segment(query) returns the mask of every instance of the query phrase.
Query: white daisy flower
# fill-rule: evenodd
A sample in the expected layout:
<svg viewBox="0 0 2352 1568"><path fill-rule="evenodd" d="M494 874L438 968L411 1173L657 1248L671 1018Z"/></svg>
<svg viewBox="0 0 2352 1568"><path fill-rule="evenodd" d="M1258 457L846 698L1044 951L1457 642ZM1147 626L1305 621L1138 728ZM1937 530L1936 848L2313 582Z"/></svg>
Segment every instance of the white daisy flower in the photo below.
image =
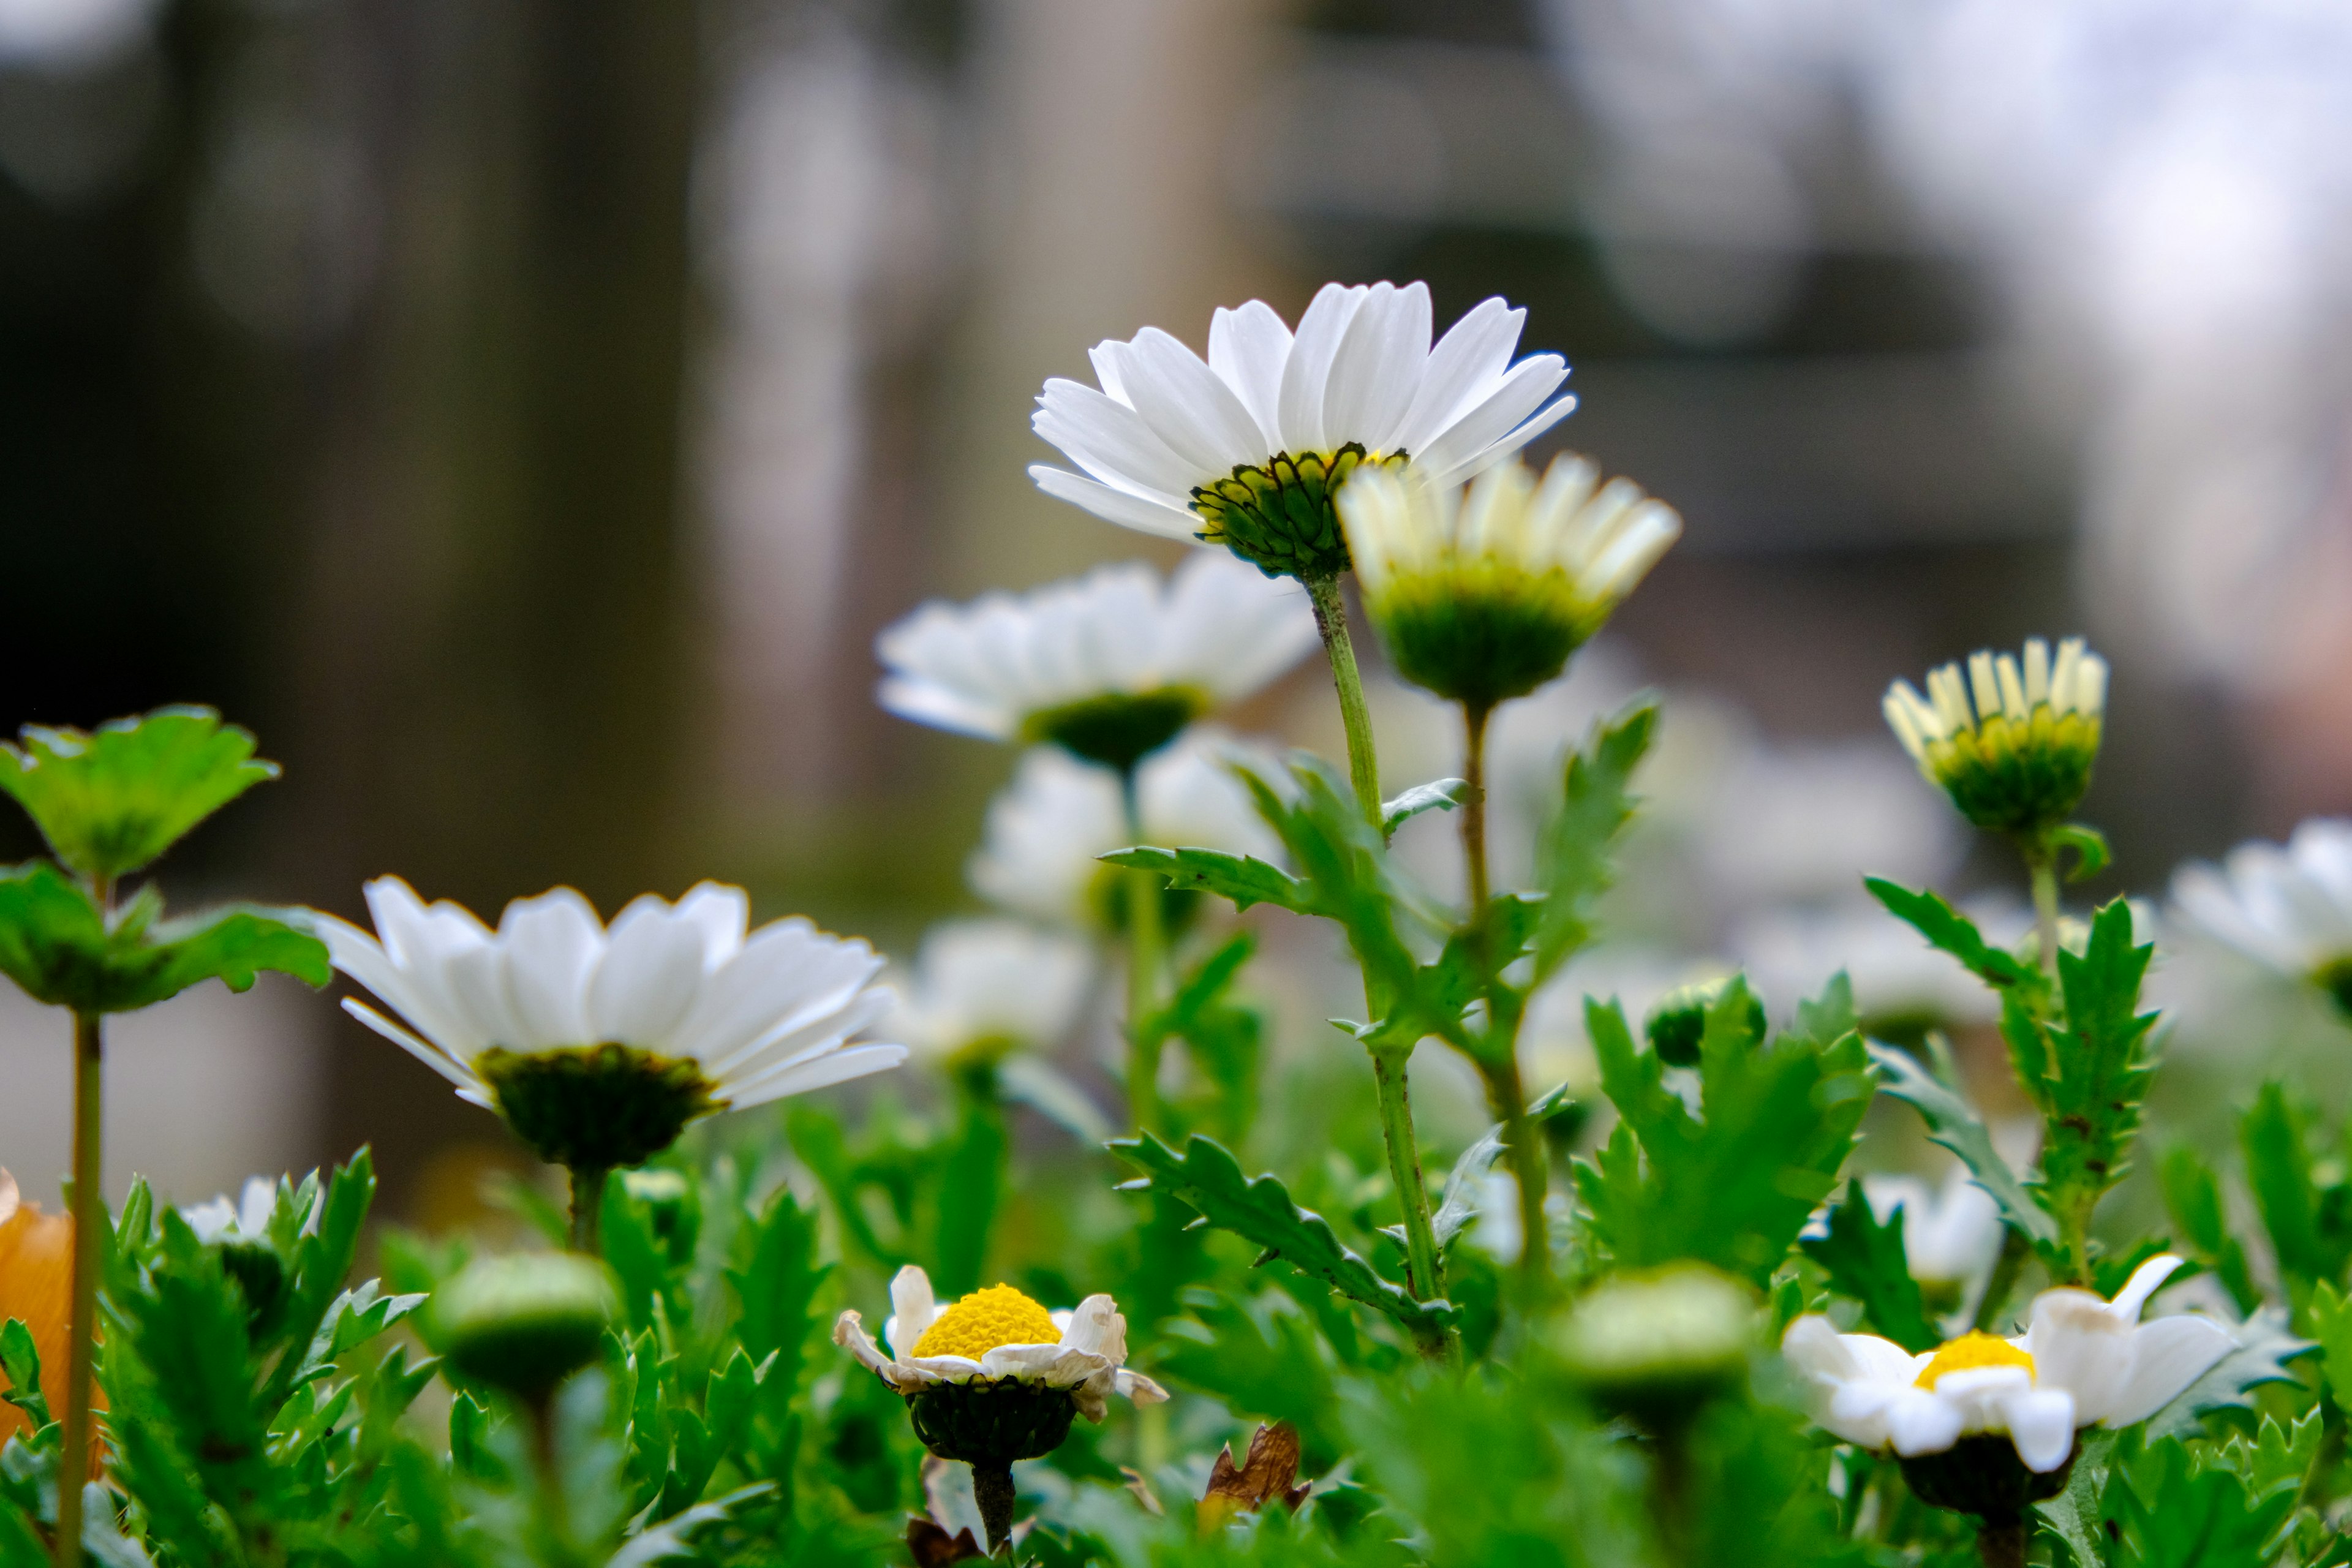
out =
<svg viewBox="0 0 2352 1568"><path fill-rule="evenodd" d="M893 1312L884 1326L884 1338L893 1354L885 1354L863 1330L860 1313L845 1310L836 1321L833 1340L900 1394L914 1394L939 1384L1007 1380L1068 1391L1081 1414L1097 1424L1105 1418L1109 1394L1118 1393L1142 1405L1162 1402L1168 1394L1154 1380L1126 1368L1126 1322L1108 1294L1090 1295L1075 1309L1052 1312L1012 1286L999 1284L940 1307L924 1269L909 1264L897 1274L891 1284Z"/></svg>
<svg viewBox="0 0 2352 1568"><path fill-rule="evenodd" d="M2027 1470L2046 1475L2066 1463L2079 1429L2092 1425L2125 1427L2152 1415L2235 1347L2231 1335L2210 1319L2182 1315L2140 1323L2141 1309L2182 1260L2165 1255L2144 1263L2111 1303L2076 1288L2046 1290L2035 1299L2025 1334L2008 1339L1976 1331L1917 1355L1874 1335L1839 1333L1829 1319L1810 1313L1791 1322L1782 1340L1783 1355L1806 1382L1817 1423L1844 1441L1912 1458L1949 1450L1965 1436L2006 1435Z"/></svg>
<svg viewBox="0 0 2352 1568"><path fill-rule="evenodd" d="M2311 819L2298 826L2285 847L2250 841L2231 851L2220 868L2195 862L2177 871L2171 889L2174 907L2188 924L2273 969L2319 986L2352 1018L2352 819Z"/></svg>
<svg viewBox="0 0 2352 1568"><path fill-rule="evenodd" d="M1098 862L1097 856L1137 844L1116 777L1053 749L1040 748L1024 754L1011 782L989 807L982 844L968 864L967 876L974 890L1001 908L1051 924L1099 930L1108 923L1119 872ZM1198 729L1142 763L1135 777L1142 842L1167 847L1208 847L1274 860L1281 855L1280 843L1257 816L1246 791L1228 770L1227 758L1251 759L1253 751L1214 730Z"/></svg>
<svg viewBox="0 0 2352 1568"><path fill-rule="evenodd" d="M2022 658L1982 650L1969 657L1965 679L1957 661L1929 673L1926 698L1904 679L1894 682L1883 701L1885 718L1927 779L1945 790L1963 815L1980 827L2014 834L2034 834L2059 825L2076 807L2088 786L2100 743L2108 677L2107 664L2077 637L2063 640L2053 659L2046 641L2036 637L2026 642Z"/></svg>
<svg viewBox="0 0 2352 1568"><path fill-rule="evenodd" d="M1424 475L1367 468L1350 478L1337 500L1367 606L1400 672L1416 684L1483 712L1555 679L1681 532L1678 515L1622 478L1601 485L1598 468L1580 457L1556 458L1540 480L1525 464L1510 460L1490 468L1464 491L1431 483Z"/></svg>
<svg viewBox="0 0 2352 1568"><path fill-rule="evenodd" d="M1918 1281L1956 1300L1991 1268L2000 1249L2004 1229L1999 1203L1956 1164L1937 1188L1919 1177L1902 1174L1871 1174L1862 1177L1864 1195L1879 1225L1888 1224L1898 1210L1903 1214L1905 1248L1908 1271Z"/></svg>
<svg viewBox="0 0 2352 1568"><path fill-rule="evenodd" d="M924 934L908 984L889 1022L890 1032L919 1051L942 1060L992 1059L1017 1050L1049 1047L1070 1032L1091 978L1092 956L1083 942L1013 919L978 918L940 922Z"/></svg>
<svg viewBox="0 0 2352 1568"><path fill-rule="evenodd" d="M965 605L930 602L879 635L877 652L889 671L877 693L885 709L919 722L992 740L1058 743L1090 761L1125 769L1213 708L1243 700L1285 673L1318 641L1306 593L1291 583L1269 580L1227 555L1201 552L1185 561L1165 583L1143 562L1112 565L1023 595L991 594Z"/></svg>
<svg viewBox="0 0 2352 1568"><path fill-rule="evenodd" d="M336 967L373 993L400 1021L354 998L344 1008L453 1082L462 1099L498 1110L542 1158L583 1171L635 1165L668 1145L689 1120L720 1110L755 1105L898 1066L907 1053L899 1045L851 1041L888 1011L890 992L872 984L883 962L865 942L831 936L798 916L749 931L749 898L741 889L702 882L673 905L649 894L631 902L606 930L584 897L566 887L509 904L495 932L455 902L425 903L400 879L385 877L366 886L375 933L327 916L319 924Z"/></svg>
<svg viewBox="0 0 2352 1568"><path fill-rule="evenodd" d="M1205 362L1169 332L1148 327L1130 341L1106 340L1090 353L1099 388L1057 378L1046 382L1032 426L1084 472L1037 465L1029 471L1041 489L1110 521L1150 532L1223 543L1267 573L1325 580L1348 568L1347 548L1332 511L1331 494L1360 463L1412 464L1438 486L1455 486L1523 447L1572 410L1573 395L1553 396L1569 372L1559 356L1541 353L1512 363L1526 313L1493 298L1475 307L1432 347L1432 301L1425 283L1322 288L1292 332L1264 301L1213 312Z"/></svg>

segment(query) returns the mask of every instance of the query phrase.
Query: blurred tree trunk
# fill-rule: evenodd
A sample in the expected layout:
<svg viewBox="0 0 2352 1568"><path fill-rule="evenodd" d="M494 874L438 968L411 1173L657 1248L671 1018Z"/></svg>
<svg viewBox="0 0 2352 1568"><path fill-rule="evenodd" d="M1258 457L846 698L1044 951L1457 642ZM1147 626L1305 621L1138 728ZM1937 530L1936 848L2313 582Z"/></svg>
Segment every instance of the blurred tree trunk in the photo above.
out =
<svg viewBox="0 0 2352 1568"><path fill-rule="evenodd" d="M347 12L337 74L355 91L382 200L379 277L364 320L327 376L324 509L306 658L310 838L326 858L301 878L330 908L354 911L362 878L392 872L495 919L503 900L569 881L605 912L648 887L677 893L671 816L689 647L681 633L680 393L688 309L688 183L698 100L698 6L671 0L366 0ZM484 1140L492 1128L398 1053L344 1031L331 1049L330 1133L339 1150L373 1139L395 1180L460 1117Z"/></svg>

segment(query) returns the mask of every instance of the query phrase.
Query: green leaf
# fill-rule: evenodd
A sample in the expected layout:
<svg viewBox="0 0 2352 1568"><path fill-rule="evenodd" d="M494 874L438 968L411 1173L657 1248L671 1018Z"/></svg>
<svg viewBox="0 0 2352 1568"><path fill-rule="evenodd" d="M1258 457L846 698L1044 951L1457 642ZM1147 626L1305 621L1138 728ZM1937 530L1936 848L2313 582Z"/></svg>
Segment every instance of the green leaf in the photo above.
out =
<svg viewBox="0 0 2352 1568"><path fill-rule="evenodd" d="M740 1489L723 1497L688 1509L628 1541L606 1561L605 1568L648 1568L654 1564L690 1559L698 1555L690 1542L692 1536L712 1524L722 1522L741 1507L774 1490L772 1484L763 1481Z"/></svg>
<svg viewBox="0 0 2352 1568"><path fill-rule="evenodd" d="M58 859L83 876L114 878L138 870L155 860L201 821L255 784L278 775L277 764L254 758L256 738L238 727L223 725L217 712L207 708L174 707L101 724L94 732L26 725L16 746L0 742L0 784L33 817Z"/></svg>
<svg viewBox="0 0 2352 1568"><path fill-rule="evenodd" d="M2352 1399L2352 1298L2331 1283L2323 1281L2313 1289L2305 1310L2311 1331L2323 1354L2322 1370L2340 1408Z"/></svg>
<svg viewBox="0 0 2352 1568"><path fill-rule="evenodd" d="M1195 1133L1181 1156L1148 1131L1134 1139L1115 1141L1108 1146L1114 1153L1149 1173L1143 1180L1124 1184L1122 1191L1152 1191L1171 1197L1196 1211L1206 1223L1244 1237L1264 1249L1261 1263L1278 1258L1341 1294L1383 1312L1412 1330L1444 1329L1453 1321L1456 1310L1445 1300L1416 1301L1405 1289L1380 1276L1366 1260L1342 1244L1324 1218L1296 1205L1281 1182L1268 1173L1246 1179L1233 1155L1214 1142Z"/></svg>
<svg viewBox="0 0 2352 1568"><path fill-rule="evenodd" d="M317 987L333 977L326 948L310 931L308 911L235 906L181 920L156 922L161 898L150 887L121 910L110 929L88 893L54 865L37 860L0 871L0 970L41 1003L92 1013L127 1012L149 1006L205 979L219 978L234 991L248 990L261 969L290 973Z"/></svg>
<svg viewBox="0 0 2352 1568"><path fill-rule="evenodd" d="M1937 1079L1910 1054L1873 1042L1868 1053L1885 1092L1914 1107L1926 1123L1931 1141L1959 1157L1976 1182L1999 1201L2007 1220L2041 1246L2053 1245L2058 1237L2054 1220L2030 1194L1994 1148L1983 1121L1958 1093Z"/></svg>
<svg viewBox="0 0 2352 1568"><path fill-rule="evenodd" d="M1708 1011L1698 1059L1700 1113L1696 1116L1665 1080L1666 1066L1654 1051L1638 1047L1619 1006L1587 1001L1587 1029L1600 1061L1602 1086L1620 1112L1620 1125L1595 1162L1580 1162L1575 1174L1596 1235L1622 1267L1645 1267L1694 1257L1766 1287L1815 1207L1832 1191L1873 1093L1864 1041L1852 1032L1826 1044L1790 1033L1757 1046L1749 1030L1753 999L1736 977Z"/></svg>
<svg viewBox="0 0 2352 1568"><path fill-rule="evenodd" d="M1465 779L1448 777L1411 788L1383 805L1381 811L1381 827L1384 837L1391 837L1407 820L1432 809L1454 810L1465 801L1468 786Z"/></svg>
<svg viewBox="0 0 2352 1568"><path fill-rule="evenodd" d="M2307 1138L2307 1115L2279 1083L2265 1083L2239 1126L2247 1182L2281 1269L2293 1287L2305 1290L2319 1281L2340 1280L2352 1256L2352 1208L2341 1186L2318 1183Z"/></svg>
<svg viewBox="0 0 2352 1568"><path fill-rule="evenodd" d="M2095 1426L2080 1433L2076 1455L2065 1487L2058 1496L2035 1505L2042 1524L2063 1541L2077 1568L2100 1568L2105 1563L2102 1499L2107 1486L2116 1434Z"/></svg>
<svg viewBox="0 0 2352 1568"><path fill-rule="evenodd" d="M49 1425L52 1418L40 1384L41 1362L29 1328L22 1320L11 1319L0 1327L0 1375L5 1375L8 1386L0 1397L24 1414L34 1433Z"/></svg>
<svg viewBox="0 0 2352 1568"><path fill-rule="evenodd" d="M2293 1493L2282 1491L2260 1500L2250 1496L2242 1481L2224 1467L2199 1465L2182 1442L2150 1440L2143 1450L2124 1444L2105 1496L2105 1512L2119 1535L2118 1568L2210 1568L2223 1563L2251 1568L2273 1561L2273 1549L2296 1504Z"/></svg>
<svg viewBox="0 0 2352 1568"><path fill-rule="evenodd" d="M2044 984L2039 970L1986 942L1974 923L1933 891L1913 891L1887 879L1866 877L1865 887L1888 910L1914 927L1932 945L1951 955L1990 984L2001 989L2016 987L2037 992Z"/></svg>
<svg viewBox="0 0 2352 1568"><path fill-rule="evenodd" d="M2053 853L2072 849L2075 855L2075 864L2064 873L2068 883L2085 881L2104 871L2111 862L2112 855L2106 837L2096 829L2083 824L2070 824L2053 830L2050 836Z"/></svg>
<svg viewBox="0 0 2352 1568"><path fill-rule="evenodd" d="M1927 1319L1918 1283L1909 1272L1904 1240L1905 1212L1898 1206L1885 1225L1879 1225L1858 1180L1849 1184L1846 1198L1830 1211L1826 1234L1800 1243L1805 1253L1828 1272L1832 1288L1863 1304L1864 1320L1873 1331L1915 1354L1937 1346L1943 1338Z"/></svg>
<svg viewBox="0 0 2352 1568"><path fill-rule="evenodd" d="M1263 902L1301 913L1318 913L1312 890L1302 880L1260 859L1210 849L1139 847L1116 851L1097 858L1108 865L1163 875L1172 889L1209 892L1231 900L1239 911Z"/></svg>
<svg viewBox="0 0 2352 1568"><path fill-rule="evenodd" d="M2168 1209L2189 1251L2214 1272L2242 1314L2252 1311L2261 1301L2243 1247L2229 1228L2219 1181L2197 1150L2183 1144L2169 1151L2159 1167Z"/></svg>
<svg viewBox="0 0 2352 1568"><path fill-rule="evenodd" d="M2091 1212L2129 1169L2129 1155L2140 1126L2143 1102L2157 1068L2147 1043L2158 1014L2137 1011L2141 984L2154 951L2152 944L2135 945L2129 906L2118 898L2095 914L2084 953L2061 952L2057 963L2065 1005L2063 1025L2034 1025L2049 1045L2047 1076L2040 1086L2027 1085L2046 1110L2046 1129L2036 1184L2053 1214L2075 1215L2072 1236L2086 1235Z"/></svg>
<svg viewBox="0 0 2352 1568"><path fill-rule="evenodd" d="M1654 701L1642 699L1600 723L1586 744L1570 758L1564 774L1561 805L1543 826L1536 849L1536 880L1543 898L1542 913L1532 937L1538 982L1592 939L1594 904L1613 880L1613 852L1637 802L1630 788L1632 775L1651 743L1659 710Z"/></svg>
<svg viewBox="0 0 2352 1568"><path fill-rule="evenodd" d="M2284 1427L2269 1414L2262 1416L2255 1435L2234 1434L2221 1446L2217 1461L2239 1476L2252 1497L2261 1500L2280 1488L2302 1489L2319 1457L2325 1427L2324 1412L2316 1405Z"/></svg>
<svg viewBox="0 0 2352 1568"><path fill-rule="evenodd" d="M818 1264L819 1226L816 1213L800 1206L788 1187L780 1187L759 1216L736 1229L733 1262L724 1276L740 1309L734 1328L743 1348L757 1363L772 1363L762 1381L763 1397L779 1410L789 1405L800 1384L805 1345L811 1331L816 1296L832 1267Z"/></svg>

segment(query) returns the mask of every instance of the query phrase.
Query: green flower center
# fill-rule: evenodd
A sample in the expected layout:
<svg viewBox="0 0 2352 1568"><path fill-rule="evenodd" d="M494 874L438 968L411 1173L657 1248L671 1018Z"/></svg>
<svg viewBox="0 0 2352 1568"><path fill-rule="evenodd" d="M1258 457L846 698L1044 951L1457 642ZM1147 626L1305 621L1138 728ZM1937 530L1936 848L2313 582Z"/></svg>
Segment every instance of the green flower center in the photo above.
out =
<svg viewBox="0 0 2352 1568"><path fill-rule="evenodd" d="M605 1170L636 1165L670 1146L689 1121L721 1108L713 1085L692 1059L674 1058L614 1042L522 1053L496 1046L477 1056L472 1066L492 1091L499 1110L518 1136L542 1160L575 1169Z"/></svg>
<svg viewBox="0 0 2352 1568"><path fill-rule="evenodd" d="M1173 739L1210 707L1206 693L1190 686L1172 686L1139 693L1111 693L1090 697L1032 713L1022 723L1022 738L1029 743L1055 743L1081 759L1125 772Z"/></svg>
<svg viewBox="0 0 2352 1568"><path fill-rule="evenodd" d="M2026 837L2062 824L2079 805L2089 784L2101 740L2102 723L2097 716L2078 712L2061 714L2046 703L2036 707L2025 721L1998 715L1927 745L1926 763L1929 773L1973 824L1988 829Z"/></svg>
<svg viewBox="0 0 2352 1568"><path fill-rule="evenodd" d="M1230 475L1192 490L1192 508L1206 523L1197 537L1205 542L1223 544L1269 576L1287 575L1305 580L1333 577L1349 569L1350 558L1332 498L1361 463L1402 467L1408 458L1404 451L1373 455L1353 441L1331 452L1277 453L1262 465L1236 465Z"/></svg>

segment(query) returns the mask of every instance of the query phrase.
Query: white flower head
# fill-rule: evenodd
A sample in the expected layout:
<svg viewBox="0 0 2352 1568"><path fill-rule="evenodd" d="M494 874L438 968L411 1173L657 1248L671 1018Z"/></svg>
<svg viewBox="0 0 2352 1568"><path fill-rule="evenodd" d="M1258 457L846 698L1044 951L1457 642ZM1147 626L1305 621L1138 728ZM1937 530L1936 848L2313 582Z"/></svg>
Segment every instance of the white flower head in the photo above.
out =
<svg viewBox="0 0 2352 1568"><path fill-rule="evenodd" d="M2298 826L2285 847L2253 841L2233 849L2220 868L2194 862L2177 872L2172 884L2173 905L2189 926L2273 969L2322 988L2348 1016L2352 1016L2352 819L2310 819Z"/></svg>
<svg viewBox="0 0 2352 1568"><path fill-rule="evenodd" d="M1337 500L1368 610L1402 675L1442 696L1486 710L1552 680L1679 535L1678 515L1622 478L1601 485L1597 467L1583 458L1563 455L1540 478L1516 459L1497 463L1461 491L1432 483L1417 470L1362 467L1347 482Z"/></svg>
<svg viewBox="0 0 2352 1568"><path fill-rule="evenodd" d="M2046 1290L2034 1300L2026 1333L2010 1339L1974 1331L1933 1351L1914 1354L1876 1335L1839 1333L1829 1319L1810 1313L1791 1322L1782 1340L1782 1354L1807 1383L1814 1420L1841 1439L1908 1458L1947 1451L1965 1435L2006 1434L2027 1470L2047 1475L2066 1462L2078 1429L2096 1424L2121 1428L2149 1417L2236 1346L2230 1332L2208 1319L2182 1314L2140 1323L2141 1309L2181 1260L2167 1255L2143 1263L2111 1303L2076 1288Z"/></svg>
<svg viewBox="0 0 2352 1568"><path fill-rule="evenodd" d="M568 887L509 903L495 931L453 901L425 903L404 881L387 876L366 886L375 932L325 916L319 924L336 967L373 993L400 1021L354 998L344 1008L450 1080L462 1099L499 1111L541 1157L568 1165L632 1166L668 1145L687 1121L709 1111L763 1103L898 1066L904 1046L852 1041L887 1012L892 994L873 983L883 962L865 942L831 936L799 916L749 930L749 900L742 889L702 882L673 904L648 894L630 903L606 929L584 897ZM612 1121L635 1123L627 1148L608 1147L609 1130L584 1126L568 1110L590 1087L614 1100Z"/></svg>
<svg viewBox="0 0 2352 1568"><path fill-rule="evenodd" d="M1512 363L1526 313L1493 298L1476 306L1432 346L1432 303L1426 284L1326 285L1301 317L1296 334L1261 300L1213 312L1205 361L1169 332L1148 327L1130 341L1106 340L1090 353L1099 388L1056 377L1045 383L1032 426L1084 472L1037 465L1029 471L1041 489L1113 521L1150 532L1221 542L1270 574L1328 578L1347 568L1348 553L1332 511L1331 494L1360 463L1411 463L1439 486L1455 486L1523 447L1573 409L1573 396L1553 396L1568 374L1563 360L1546 353Z"/></svg>
<svg viewBox="0 0 2352 1568"><path fill-rule="evenodd" d="M1012 781L989 807L982 844L968 863L968 879L979 894L1003 909L1051 924L1088 929L1101 926L1117 874L1096 857L1134 845L1117 779L1107 771L1077 762L1055 749L1037 748L1024 755ZM1136 777L1143 842L1166 847L1202 847L1272 859L1280 856L1280 844L1258 816L1245 790L1229 770L1228 758L1253 759L1257 753L1221 732L1202 726L1141 764Z"/></svg>
<svg viewBox="0 0 2352 1568"><path fill-rule="evenodd" d="M1140 1405L1160 1403L1168 1394L1150 1378L1126 1368L1126 1322L1107 1293L1089 1296L1074 1309L1052 1312L1009 1285L993 1286L941 1307L923 1269L910 1264L895 1275L891 1286L893 1312L883 1327L888 1355L864 1331L859 1312L845 1310L836 1321L833 1340L900 1394L913 1394L939 1384L1005 1380L1068 1390L1080 1413L1097 1424L1105 1418L1109 1394L1118 1393Z"/></svg>
<svg viewBox="0 0 2352 1568"><path fill-rule="evenodd" d="M236 1200L226 1194L179 1209L180 1214L202 1243L208 1245L268 1241L270 1226L281 1187L281 1178L261 1175L248 1176ZM315 1234L324 1201L324 1189L316 1190L300 1231L304 1234Z"/></svg>
<svg viewBox="0 0 2352 1568"><path fill-rule="evenodd" d="M877 649L888 672L877 693L882 705L902 718L1002 742L1055 742L1092 761L1128 767L1213 708L1244 699L1284 673L1318 641L1307 596L1295 584L1270 580L1227 555L1201 552L1184 562L1166 582L1145 563L1118 563L1023 595L992 594L965 605L929 603L880 634Z"/></svg>
<svg viewBox="0 0 2352 1568"><path fill-rule="evenodd" d="M2074 810L2087 789L2101 738L2109 669L2079 637L2061 642L2054 659L2045 640L2029 639L2022 658L1980 650L1969 659L1966 678L1957 661L1929 672L1926 698L1904 679L1894 682L1882 704L1888 723L1929 781L1944 789L1965 816L1980 827L2013 834L2034 834L2059 825Z"/></svg>
<svg viewBox="0 0 2352 1568"><path fill-rule="evenodd" d="M1090 977L1093 958L1086 944L1063 932L1045 931L1022 921L981 917L940 922L925 933L914 964L912 979L889 1022L890 1031L917 1050L942 1059L1050 1047L1067 1034L1074 1024Z"/></svg>
<svg viewBox="0 0 2352 1568"><path fill-rule="evenodd" d="M1905 1248L1909 1273L1922 1284L1964 1290L1990 1268L2000 1248L2004 1227L1997 1201L1956 1164L1938 1188L1914 1175L1874 1174L1863 1176L1864 1194L1879 1225L1888 1224L1898 1210L1903 1215Z"/></svg>

